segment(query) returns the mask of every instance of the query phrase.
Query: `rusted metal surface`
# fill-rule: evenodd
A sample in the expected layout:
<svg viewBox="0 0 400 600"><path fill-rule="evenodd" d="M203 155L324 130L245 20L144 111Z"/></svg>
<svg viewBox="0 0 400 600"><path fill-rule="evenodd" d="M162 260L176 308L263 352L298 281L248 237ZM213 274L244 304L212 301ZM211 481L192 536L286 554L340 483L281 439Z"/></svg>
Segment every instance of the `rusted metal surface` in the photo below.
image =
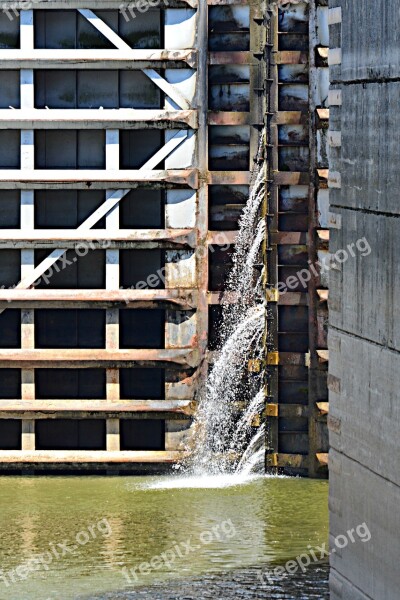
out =
<svg viewBox="0 0 400 600"><path fill-rule="evenodd" d="M208 56L208 63L211 65L224 65L237 64L247 65L251 63L254 59L250 52L244 51L235 52L235 51L221 51L217 52L210 52Z"/></svg>
<svg viewBox="0 0 400 600"><path fill-rule="evenodd" d="M280 186L284 186L291 185L289 186L302 185L307 185L309 182L309 174L304 172L289 172L279 171L274 176L274 180L275 184Z"/></svg>
<svg viewBox="0 0 400 600"><path fill-rule="evenodd" d="M164 67L173 68L188 66L195 68L197 64L197 54L195 50L146 50L138 49L122 50L118 49L108 50L101 50L35 49L28 52L24 50L6 50L1 51L0 58L0 69L74 69L78 67L86 69L127 68L145 69L151 67L160 68Z"/></svg>
<svg viewBox="0 0 400 600"><path fill-rule="evenodd" d="M329 290L325 290L321 289L316 291L318 292L317 293L321 302L327 302L329 297Z"/></svg>
<svg viewBox="0 0 400 600"><path fill-rule="evenodd" d="M155 247L166 247L166 244L173 245L177 244L192 247L196 246L196 231L188 229L176 229L126 230L120 229L117 233L99 229L86 231L53 229L45 230L20 231L13 229L11 230L2 230L2 239L0 243L0 247L28 248L33 247L37 248L54 246L59 247L61 242L83 242L92 241L91 249L104 249L104 241L110 241L106 248L111 248L119 242L130 242L129 246L125 244L119 247L145 247L150 248L152 243ZM65 247L74 247L74 244L61 244Z"/></svg>
<svg viewBox="0 0 400 600"><path fill-rule="evenodd" d="M274 244L287 245L306 244L307 236L305 232L277 232L271 235L271 243Z"/></svg>
<svg viewBox="0 0 400 600"><path fill-rule="evenodd" d="M0 189L42 189L45 184L47 189L57 189L61 186L65 189L79 189L88 190L117 188L122 189L133 188L139 184L151 186L156 183L166 183L187 186L197 190L198 184L198 173L196 169L160 171L126 170L113 172L109 170L78 170L71 171L66 169L61 172L57 171L39 170L32 171L6 170L0 170Z"/></svg>
<svg viewBox="0 0 400 600"><path fill-rule="evenodd" d="M325 415L329 414L329 402L317 402L317 407L321 414L321 415Z"/></svg>
<svg viewBox="0 0 400 600"><path fill-rule="evenodd" d="M43 463L78 465L98 463L107 463L111 464L126 463L172 463L177 462L183 456L182 452L172 451L124 451L116 452L94 451L37 451L33 452L25 451L14 451L0 450L0 463L6 463L10 465L26 464L33 465Z"/></svg>
<svg viewBox="0 0 400 600"><path fill-rule="evenodd" d="M168 366L175 364L181 366L196 367L199 362L198 351L176 350L119 350L69 349L56 350L38 349L27 350L23 349L14 349L4 350L0 349L0 368L11 368L22 367L33 368L45 365L48 368L66 367L71 368L87 368L96 366L114 368L139 365L150 366Z"/></svg>
<svg viewBox="0 0 400 600"><path fill-rule="evenodd" d="M305 166L308 125L308 52L303 49L304 25L308 13L302 3L294 10L289 4L281 13L280 26L293 34L278 48L278 19L274 31L258 1L211 0L198 5L196 48L176 47L172 50L116 51L92 51L86 63L82 63L83 52L79 51L61 61L59 69L143 68L147 66L165 66L168 83L184 77L196 83L176 84L178 92L187 98L188 110L177 111L170 98L165 100L165 110L139 111L131 120L123 122L123 109L116 118L105 108L103 120L99 110L71 115L42 111L35 120L26 113L4 114L4 122L22 129L45 128L52 117L51 126L115 129L130 129L141 125L146 132L154 128L185 127L196 129L196 150L192 137L186 146L167 159L164 170L142 172L108 167L106 171L14 172L0 171L0 189L40 190L47 189L81 190L146 188L168 190L165 229L124 230L114 226L92 232L89 237L112 241L107 256L129 246L168 248L167 289L163 290L0 290L0 307L59 308L108 307L108 343L116 342L113 350L78 351L74 358L63 350L51 350L44 362L28 362L41 351L28 347L14 364L79 367L96 365L108 368L107 410L101 402L77 401L51 401L33 417L79 414L78 406L88 408L86 417L94 413L109 420L107 431L112 432L119 412L145 418L148 414L166 420L166 449L174 450L187 434L186 428L194 406L192 402L196 387L208 368L205 358L209 332L208 311L210 306L236 300L222 291L210 291L213 269L222 267L223 258L217 247L235 242L238 218L247 195L262 126L266 121L270 137L265 141L275 147L266 149L270 194L264 215L271 226L264 250L268 275L268 302L276 324L268 359L271 374L266 411L272 422L274 447L266 463L305 470L306 460L301 454L284 450L283 440L279 441L278 418L306 419L308 410L296 396L291 404L279 403L283 383L300 375L308 360L304 351L283 352L278 348L278 325L290 322L289 330L281 333L300 338L303 332L292 331L304 317L298 312L289 319L281 312L286 309L307 310L309 295L296 290L278 296L277 285L283 269L295 269L305 258L307 206L304 190L311 180ZM167 307L168 316L166 325L165 350L119 351L112 317L116 308L152 308ZM165 401L124 401L118 399L118 366L166 367ZM64 245L82 239L73 232L45 231L26 227L24 233L6 234L5 239L26 251L47 243ZM70 466L108 465L107 456L85 461L85 453L78 452L53 461L51 452L39 463L55 469L64 462ZM9 68L25 64L16 62L25 53L24 61L39 53L16 49L4 54ZM166 22L165 40L179 43L194 38L189 26L173 39L173 27ZM26 62L27 68L51 67L58 58L52 51L42 51L43 63ZM196 318L181 319L178 312L196 308ZM95 8L95 2L72 2L68 7ZM27 404L25 413L12 412L10 404L2 415L33 415ZM197 2L179 3L171 0L171 6L197 6ZM186 246L185 265L178 264L183 252L177 246ZM117 462L120 469L129 469L129 459ZM279 158L284 158L288 171L279 171ZM107 286L119 286L117 279L109 275ZM210 264L207 250L210 245L216 248ZM185 345L196 350L180 355ZM65 2L57 0L51 5L67 7ZM102 7L108 7L110 0L98 0ZM131 460L140 467L140 455ZM183 200L178 193L193 193ZM180 431L179 415L185 417ZM304 434L299 432L298 439L303 443Z"/></svg>
<svg viewBox="0 0 400 600"><path fill-rule="evenodd" d="M5 303L23 307L25 303L39 303L76 303L80 307L85 307L86 303L117 303L127 308L142 308L146 304L168 304L176 306L182 309L187 308L196 308L198 291L191 289L178 289L180 288L162 290L134 289L127 288L119 290L93 290L89 289L85 290L41 289L0 289L0 304L4 307Z"/></svg>
<svg viewBox="0 0 400 600"><path fill-rule="evenodd" d="M29 109L15 109L11 111L7 109L0 109L0 120L3 126L15 129L76 129L80 127L87 129L106 129L117 128L122 129L171 128L171 122L176 126L188 126L194 129L198 128L197 110L171 110L103 109L101 113L94 109Z"/></svg>
<svg viewBox="0 0 400 600"><path fill-rule="evenodd" d="M208 173L208 183L211 185L249 185L251 180L251 173L247 171L242 172L238 171L214 171Z"/></svg>
<svg viewBox="0 0 400 600"><path fill-rule="evenodd" d="M250 125L251 121L250 114L247 112L218 111L217 111L213 111L208 113L208 125Z"/></svg>
<svg viewBox="0 0 400 600"><path fill-rule="evenodd" d="M276 77L279 83L278 98L278 111L273 118L278 130L279 170L273 174L273 180L279 191L279 205L278 232L271 232L271 240L277 244L280 282L299 272L309 272L309 262L315 262L316 218L315 183L318 178L316 159L316 95L315 62L314 33L316 5L313 1L296 3L294 8L289 2L279 9L279 31L274 50L274 59L278 66ZM290 292L281 294L278 301L279 321L270 321L269 325L277 329L279 344L279 400L284 403L279 405L280 423L272 465L283 469L290 474L315 475L314 464L316 451L312 424L315 399L312 400L318 388L318 382L313 376L313 353L319 339L315 311L314 275L310 272L311 276L304 287L300 285ZM287 429L285 419L290 419L290 430Z"/></svg>
<svg viewBox="0 0 400 600"><path fill-rule="evenodd" d="M50 0L35 0L35 6L37 9L56 10L87 8L98 10L116 9L116 5L115 0ZM173 8L184 8L188 6L196 8L198 4L198 0L168 0L168 7ZM154 8L154 0L133 0L132 3L133 8L140 6L142 10L147 9ZM17 10L27 10L26 0L16 0L12 5ZM12 7L6 6L5 8L9 8L12 12Z"/></svg>
<svg viewBox="0 0 400 600"><path fill-rule="evenodd" d="M317 453L316 455L316 459L317 459L320 466L323 467L328 467L329 457L328 453Z"/></svg>
<svg viewBox="0 0 400 600"><path fill-rule="evenodd" d="M296 64L294 65L303 64L307 64L309 60L308 52L292 51L278 51L276 54L276 64L280 65L283 64L287 65L288 64Z"/></svg>
<svg viewBox="0 0 400 600"><path fill-rule="evenodd" d="M19 418L33 418L37 419L52 418L109 418L118 417L122 415L126 418L144 418L148 417L155 418L170 418L174 415L192 417L196 409L196 402L189 400L120 400L112 402L104 400L36 400L32 401L20 400L0 400L0 419Z"/></svg>
<svg viewBox="0 0 400 600"><path fill-rule="evenodd" d="M308 114L301 111L279 111L274 118L274 122L278 125L303 125L307 124L308 120Z"/></svg>

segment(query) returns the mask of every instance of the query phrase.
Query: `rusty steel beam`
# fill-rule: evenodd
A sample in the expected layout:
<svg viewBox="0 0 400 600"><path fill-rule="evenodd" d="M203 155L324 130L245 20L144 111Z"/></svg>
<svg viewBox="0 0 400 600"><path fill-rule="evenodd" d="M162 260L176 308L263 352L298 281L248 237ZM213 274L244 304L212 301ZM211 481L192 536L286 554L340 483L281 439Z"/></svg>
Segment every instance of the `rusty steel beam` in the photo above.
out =
<svg viewBox="0 0 400 600"><path fill-rule="evenodd" d="M308 64L309 58L308 52L298 51L277 51L275 57L275 61L277 65L289 64L293 65L304 64Z"/></svg>
<svg viewBox="0 0 400 600"><path fill-rule="evenodd" d="M213 111L208 112L208 125L249 125L253 124L252 121L250 112L243 112Z"/></svg>
<svg viewBox="0 0 400 600"><path fill-rule="evenodd" d="M120 189L131 189L140 185L141 187L152 184L169 184L187 186L196 190L198 186L198 172L195 168L181 170L91 170L67 170L0 170L0 189L25 189L29 190L42 189L59 189L60 185L67 189L112 189L116 187Z"/></svg>
<svg viewBox="0 0 400 600"><path fill-rule="evenodd" d="M318 349L316 352L318 357L319 363L325 363L329 361L329 351L324 349Z"/></svg>
<svg viewBox="0 0 400 600"><path fill-rule="evenodd" d="M198 367L199 359L197 350L178 349L168 350L139 349L135 350L113 349L19 349L0 349L0 368L39 368L45 366L49 368L63 367L68 368L89 368L93 367L112 368L131 366L146 366L169 367L176 365L187 367Z"/></svg>
<svg viewBox="0 0 400 600"><path fill-rule="evenodd" d="M308 112L302 111L278 111L272 119L272 122L277 125L306 125L308 122L309 116Z"/></svg>
<svg viewBox="0 0 400 600"><path fill-rule="evenodd" d="M299 232L291 231L285 232L280 231L272 233L270 238L272 244L286 245L307 244L307 232Z"/></svg>
<svg viewBox="0 0 400 600"><path fill-rule="evenodd" d="M78 464L108 463L112 464L127 463L175 463L185 455L180 451L120 451L116 452L98 451L59 451L55 450L51 451L24 451L0 450L0 464L7 463L14 466L19 464L24 465L28 464L33 465L43 463L57 463L58 465L68 463Z"/></svg>
<svg viewBox="0 0 400 600"><path fill-rule="evenodd" d="M327 302L329 298L329 290L321 289L317 289L317 293L320 301L323 302Z"/></svg>
<svg viewBox="0 0 400 600"><path fill-rule="evenodd" d="M191 309L196 307L198 291L193 289L184 289L178 288L157 290L151 289L128 289L115 290L93 289L70 289L0 289L0 306L12 303L17 304L23 307L27 304L44 305L48 303L61 304L79 303L79 307L85 307L87 303L116 303L131 308L139 308L152 303L173 305L180 309Z"/></svg>
<svg viewBox="0 0 400 600"><path fill-rule="evenodd" d="M84 8L98 10L121 9L121 0L35 0L34 4L34 8L40 10L66 10ZM27 0L17 0L13 1L11 6L9 1L0 0L0 6L7 15L8 11L12 16L15 16L13 10L27 10ZM129 0L128 3L136 13L138 7L144 12L154 7L154 0ZM168 8L184 8L188 6L195 9L198 5L198 0L168 0Z"/></svg>
<svg viewBox="0 0 400 600"><path fill-rule="evenodd" d="M238 295L234 292L226 292L222 291L220 292L208 292L207 296L208 300L208 304L212 305L233 304L238 301Z"/></svg>
<svg viewBox="0 0 400 600"><path fill-rule="evenodd" d="M193 416L196 406L196 402L189 400L119 400L111 402L106 400L96 400L72 399L70 400L0 400L0 419L19 418L33 418L37 419L65 417L77 418L90 417L103 418L106 414L110 419L110 415L127 418L145 418L147 414L153 418L155 413L163 418L171 418L171 414L177 415L181 418Z"/></svg>
<svg viewBox="0 0 400 600"><path fill-rule="evenodd" d="M321 415L325 415L329 414L329 402L321 401L322 402L317 402L316 405Z"/></svg>
<svg viewBox="0 0 400 600"><path fill-rule="evenodd" d="M194 49L180 50L174 50L112 49L108 50L100 49L36 49L27 51L22 49L13 50L2 49L0 55L0 69L4 70L11 69L85 69L134 69L141 70L149 68L183 68L187 67L196 68L197 64L197 53Z"/></svg>
<svg viewBox="0 0 400 600"><path fill-rule="evenodd" d="M287 292L279 295L278 304L281 306L293 306L302 305L307 306L309 302L308 294L304 292Z"/></svg>
<svg viewBox="0 0 400 600"><path fill-rule="evenodd" d="M306 469L307 467L308 455L298 454L273 453L267 455L267 466L270 467L284 468L299 469Z"/></svg>
<svg viewBox="0 0 400 600"><path fill-rule="evenodd" d="M208 184L213 185L249 185L251 181L251 171L210 171L208 174Z"/></svg>
<svg viewBox="0 0 400 600"><path fill-rule="evenodd" d="M235 244L237 238L238 232L236 231L209 231L207 235L207 243L211 245L216 245Z"/></svg>
<svg viewBox="0 0 400 600"><path fill-rule="evenodd" d="M27 130L42 129L75 129L79 128L92 129L129 129L166 128L170 129L172 123L175 128L186 126L196 130L198 126L197 110L143 110L125 108L119 109L30 109L22 109L0 109L0 121L2 128Z"/></svg>
<svg viewBox="0 0 400 600"><path fill-rule="evenodd" d="M274 183L279 186L304 185L308 185L309 181L309 173L305 172L282 171L278 171L274 173Z"/></svg>
<svg viewBox="0 0 400 600"><path fill-rule="evenodd" d="M208 52L208 65L216 65L237 64L248 65L255 61L254 56L251 52L247 51L220 51L216 52Z"/></svg>
<svg viewBox="0 0 400 600"><path fill-rule="evenodd" d="M329 463L329 454L327 453L316 453L316 458L321 468L328 467Z"/></svg>
<svg viewBox="0 0 400 600"><path fill-rule="evenodd" d="M120 229L115 231L111 231L104 229L79 230L57 229L42 230L34 229L36 230L5 229L1 231L1 236L0 245L4 247L4 243L8 243L8 247L28 247L31 241L37 247L41 246L35 242L46 242L46 246L53 244L59 246L59 242L81 242L90 241L97 242L100 249L103 241L123 242L154 243L168 242L172 244L177 244L194 247L196 243L196 233L194 229L173 229L157 229L129 230ZM8 242L15 242L12 246ZM107 245L108 249L112 245ZM23 242L22 246L19 242Z"/></svg>

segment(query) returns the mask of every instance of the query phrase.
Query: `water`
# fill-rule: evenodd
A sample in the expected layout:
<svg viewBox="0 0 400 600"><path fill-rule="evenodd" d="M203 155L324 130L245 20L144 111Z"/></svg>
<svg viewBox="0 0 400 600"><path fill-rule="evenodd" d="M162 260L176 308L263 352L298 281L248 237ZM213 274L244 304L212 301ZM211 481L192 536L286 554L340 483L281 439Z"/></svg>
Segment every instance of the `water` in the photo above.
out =
<svg viewBox="0 0 400 600"><path fill-rule="evenodd" d="M67 600L89 598L100 600L115 598L216 598L227 597L240 598L324 598L326 593L326 568L311 568L305 573L264 589L257 577L260 569L283 563L307 550L307 545L318 546L326 542L328 533L327 482L303 479L224 475L207 479L171 477L108 478L104 477L0 477L0 515L1 535L0 566L10 587L0 580L0 600ZM10 583L9 571L56 547L62 555L58 542L76 550L54 559L44 568L26 573L27 578ZM169 566L164 564L143 575L137 567L162 553L169 553L177 544L183 556L176 556ZM287 593L290 589L318 590L319 595L268 596L266 592ZM183 549L188 542L196 549L185 556ZM136 569L138 581L131 574L129 583L126 574Z"/></svg>
<svg viewBox="0 0 400 600"><path fill-rule="evenodd" d="M219 340L212 369L199 395L199 406L195 419L189 459L183 463L184 470L194 475L219 475L229 473L244 474L264 470L265 440L264 425L256 432L252 426L255 418L261 414L265 402L264 393L264 374L262 370L256 375L249 373L247 367L250 359L261 364L264 355L263 342L266 322L265 305L263 295L262 276L255 270L260 261L260 249L265 236L265 221L258 215L264 194L264 167L255 174L253 186L239 223L239 229L232 259L233 265L225 286L229 298L235 297L235 302L223 302L223 312L219 330ZM243 411L240 417L239 402Z"/></svg>
<svg viewBox="0 0 400 600"><path fill-rule="evenodd" d="M253 355L255 346L259 348L264 326L263 307L252 307L244 315L224 344L218 354L206 384L205 398L201 400L197 413L194 427L193 440L195 445L189 463L189 472L196 474L220 474L235 471L238 459L235 455L240 456L246 444L246 436L237 436L234 432L244 433L243 423L239 431L235 417L235 402L240 399L245 400L245 395L249 394L249 385L243 382L243 375L247 362ZM246 410L246 420L250 419L251 415Z"/></svg>

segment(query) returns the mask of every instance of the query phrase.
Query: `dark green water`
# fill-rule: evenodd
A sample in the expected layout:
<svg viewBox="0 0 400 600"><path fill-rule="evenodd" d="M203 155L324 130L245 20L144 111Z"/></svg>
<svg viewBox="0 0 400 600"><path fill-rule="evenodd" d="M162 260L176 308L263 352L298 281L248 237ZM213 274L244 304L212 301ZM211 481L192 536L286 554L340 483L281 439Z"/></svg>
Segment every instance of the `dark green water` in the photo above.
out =
<svg viewBox="0 0 400 600"><path fill-rule="evenodd" d="M233 487L229 480L216 487L177 487L168 478L36 477L27 478L3 477L0 481L0 512L1 532L0 565L3 575L0 585L0 600L32 600L121 597L120 593L156 584L177 586L177 578L189 583L194 578L212 578L219 574L229 578L229 574L260 566L282 564L307 550L308 544L315 548L328 540L327 482L290 478L260 478Z"/></svg>

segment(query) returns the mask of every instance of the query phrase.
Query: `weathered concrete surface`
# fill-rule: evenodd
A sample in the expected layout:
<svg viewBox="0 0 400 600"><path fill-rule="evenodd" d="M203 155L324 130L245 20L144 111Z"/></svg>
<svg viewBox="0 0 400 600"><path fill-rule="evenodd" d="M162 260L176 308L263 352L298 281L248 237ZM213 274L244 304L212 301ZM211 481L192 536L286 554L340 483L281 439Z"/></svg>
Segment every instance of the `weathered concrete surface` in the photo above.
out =
<svg viewBox="0 0 400 600"><path fill-rule="evenodd" d="M397 300L400 296L400 263L396 260L398 239L400 234L400 218L352 210L332 208L335 213L341 215L341 230L333 229L330 233L330 250L333 254L339 250L338 259L342 260L342 248L350 258L340 265L340 270L332 269L329 275L331 288L329 300L330 312L330 325L365 338L393 349L400 350L400 305ZM351 251L356 255L351 257Z"/></svg>
<svg viewBox="0 0 400 600"><path fill-rule="evenodd" d="M398 391L400 387L400 374L398 353L378 345L331 328L329 337L330 357L330 405L329 422L331 447L357 462L367 467L384 478L392 481L400 487L399 448L398 429L400 421L400 404L398 400ZM340 385L340 393L332 391L335 385ZM334 376L339 379L340 384L333 380Z"/></svg>
<svg viewBox="0 0 400 600"><path fill-rule="evenodd" d="M361 80L359 79L371 80L398 77L400 73L400 50L398 42L398 33L400 26L400 12L397 0L337 0L330 3L330 6L341 6L343 11L342 28L342 43L343 57L340 81L344 81Z"/></svg>
<svg viewBox="0 0 400 600"><path fill-rule="evenodd" d="M399 117L398 112L400 53L396 39L400 17L398 1L392 0L330 0L330 8L342 7L342 22L331 25L330 48L341 49L341 61L332 61L330 69L331 89L342 91L342 102L330 107L330 130L341 132L342 147L331 148L330 169L334 187L330 191L330 211L335 214L330 236L330 251L346 250L349 257L330 271L329 387L330 391L330 479L331 547L335 549L331 556L331 600L391 600L399 597L400 573L397 563L400 552L399 529L400 481L398 424L400 419L398 392L400 385L400 332L398 324L398 267L396 243L400 236L400 220L398 150ZM370 541L350 543L341 550L335 547L335 536L343 535L365 522L371 534Z"/></svg>
<svg viewBox="0 0 400 600"><path fill-rule="evenodd" d="M342 175L342 192L340 200L343 206L400 214L400 204L395 190L400 188L400 171L393 162L393 157L398 156L400 117L398 109L398 100L400 93L400 82L384 83L372 83L367 85L357 84L343 86L342 94L343 108L341 112L342 158L340 171ZM331 125L331 129L337 128Z"/></svg>
<svg viewBox="0 0 400 600"><path fill-rule="evenodd" d="M372 538L368 542L361 539L368 540L369 535L364 535L364 528L361 537L354 533L354 544L350 540L346 548L336 550L331 556L331 580L336 583L331 586L331 600L363 600L367 599L382 600L394 600L398 598L399 580L398 558L400 553L400 540L398 534L400 527L399 507L400 503L400 488L369 469L339 453L331 449L330 494L330 531L332 548L334 538L366 523Z"/></svg>

